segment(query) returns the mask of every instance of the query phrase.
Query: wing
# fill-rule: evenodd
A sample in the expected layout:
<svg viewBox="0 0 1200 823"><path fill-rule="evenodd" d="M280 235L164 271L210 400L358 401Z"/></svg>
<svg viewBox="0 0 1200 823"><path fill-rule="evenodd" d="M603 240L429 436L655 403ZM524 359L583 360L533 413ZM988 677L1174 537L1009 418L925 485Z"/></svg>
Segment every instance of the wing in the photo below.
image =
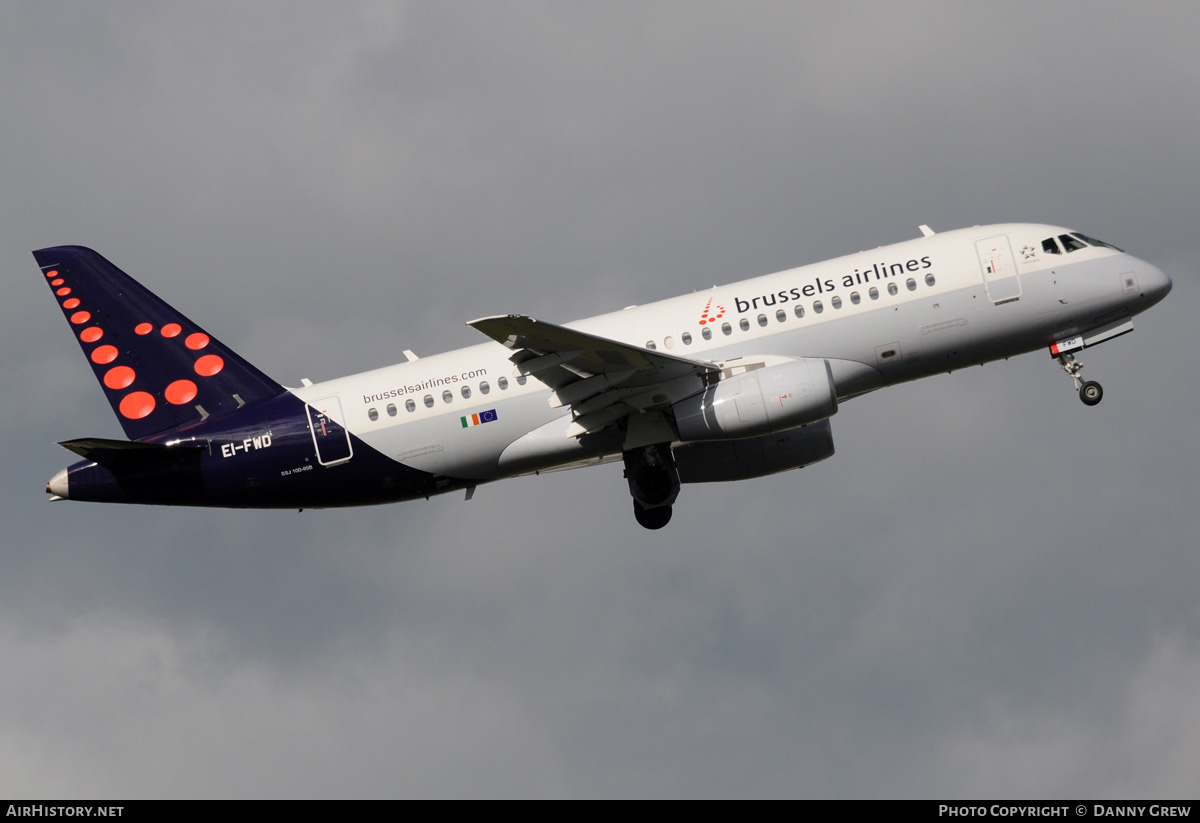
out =
<svg viewBox="0 0 1200 823"><path fill-rule="evenodd" d="M572 436L594 433L636 412L659 410L700 391L720 375L719 367L714 364L657 352L519 315L507 315L474 320L468 324L515 352L510 358L521 374L535 377L554 391L550 401L553 407L570 406L574 421L567 433Z"/></svg>

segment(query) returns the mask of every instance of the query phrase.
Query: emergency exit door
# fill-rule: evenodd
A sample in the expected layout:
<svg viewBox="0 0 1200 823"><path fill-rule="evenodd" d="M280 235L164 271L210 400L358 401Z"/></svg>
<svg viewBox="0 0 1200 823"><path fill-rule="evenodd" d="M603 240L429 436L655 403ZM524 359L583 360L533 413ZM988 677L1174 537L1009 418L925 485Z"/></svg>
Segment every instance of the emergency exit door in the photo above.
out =
<svg viewBox="0 0 1200 823"><path fill-rule="evenodd" d="M1000 235L977 241L975 245L988 297L994 303L1005 302L1019 298L1022 291L1016 267L1007 235Z"/></svg>

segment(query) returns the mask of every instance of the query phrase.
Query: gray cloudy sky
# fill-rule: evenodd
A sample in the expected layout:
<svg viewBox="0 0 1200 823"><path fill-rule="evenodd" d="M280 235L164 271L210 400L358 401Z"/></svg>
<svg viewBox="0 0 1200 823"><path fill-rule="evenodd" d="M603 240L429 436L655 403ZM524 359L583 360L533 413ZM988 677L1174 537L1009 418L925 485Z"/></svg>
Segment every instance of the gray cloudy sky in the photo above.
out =
<svg viewBox="0 0 1200 823"><path fill-rule="evenodd" d="M0 507L0 796L98 797L520 795L1195 797L1200 756L1200 504L1195 226L1200 178L1200 10L1186 3L679 3L643 2L267 3L0 3L0 241L5 429ZM1167 270L1176 290L1126 337L1087 353L1085 375L1106 385L1103 405L1085 409L1052 359L1042 353L888 390L844 405L834 421L837 457L803 471L726 486L685 488L669 529L653 534L635 526L620 466L512 481L460 496L363 510L287 512L194 511L45 502L44 480L72 459L55 441L121 433L47 294L29 250L69 242L93 246L282 382L331 377L481 340L463 321L516 310L558 322L914 237L921 222L944 229L1007 220L1064 223L1118 244Z"/></svg>

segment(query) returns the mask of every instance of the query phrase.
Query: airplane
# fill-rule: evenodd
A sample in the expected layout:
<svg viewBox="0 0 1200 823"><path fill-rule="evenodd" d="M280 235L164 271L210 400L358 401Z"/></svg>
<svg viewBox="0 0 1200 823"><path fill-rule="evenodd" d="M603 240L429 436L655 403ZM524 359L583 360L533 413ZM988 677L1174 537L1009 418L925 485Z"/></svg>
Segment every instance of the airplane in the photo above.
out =
<svg viewBox="0 0 1200 823"><path fill-rule="evenodd" d="M560 325L517 314L486 317L467 323L490 339L468 348L421 358L406 350L404 363L335 379L286 389L97 253L80 245L47 248L32 252L128 439L82 438L60 443L83 459L56 473L46 487L53 500L245 508L318 508L389 503L463 490L469 500L478 485L506 478L622 460L637 523L651 530L667 525L682 484L750 479L811 465L835 453L830 421L843 401L889 386L1045 348L1058 361L1086 406L1101 402L1101 384L1081 379L1080 351L1132 331L1132 317L1165 298L1173 283L1161 270L1111 245L1067 228L1037 224L997 224L937 233L922 225L920 238Z"/></svg>

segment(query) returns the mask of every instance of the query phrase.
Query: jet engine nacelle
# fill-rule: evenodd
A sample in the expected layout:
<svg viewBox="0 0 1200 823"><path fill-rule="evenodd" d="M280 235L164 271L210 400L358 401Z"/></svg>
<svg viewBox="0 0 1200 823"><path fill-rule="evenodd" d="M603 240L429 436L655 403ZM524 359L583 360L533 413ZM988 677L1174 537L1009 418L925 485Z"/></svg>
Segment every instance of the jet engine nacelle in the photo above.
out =
<svg viewBox="0 0 1200 823"><path fill-rule="evenodd" d="M754 478L803 467L830 457L835 453L830 421L826 419L800 428L754 438L685 444L673 450L680 483L722 482Z"/></svg>
<svg viewBox="0 0 1200 823"><path fill-rule="evenodd" d="M676 403L674 409L680 440L685 442L756 437L793 428L828 418L837 411L836 391L828 363L822 359L805 358L777 363L725 378L698 394Z"/></svg>

